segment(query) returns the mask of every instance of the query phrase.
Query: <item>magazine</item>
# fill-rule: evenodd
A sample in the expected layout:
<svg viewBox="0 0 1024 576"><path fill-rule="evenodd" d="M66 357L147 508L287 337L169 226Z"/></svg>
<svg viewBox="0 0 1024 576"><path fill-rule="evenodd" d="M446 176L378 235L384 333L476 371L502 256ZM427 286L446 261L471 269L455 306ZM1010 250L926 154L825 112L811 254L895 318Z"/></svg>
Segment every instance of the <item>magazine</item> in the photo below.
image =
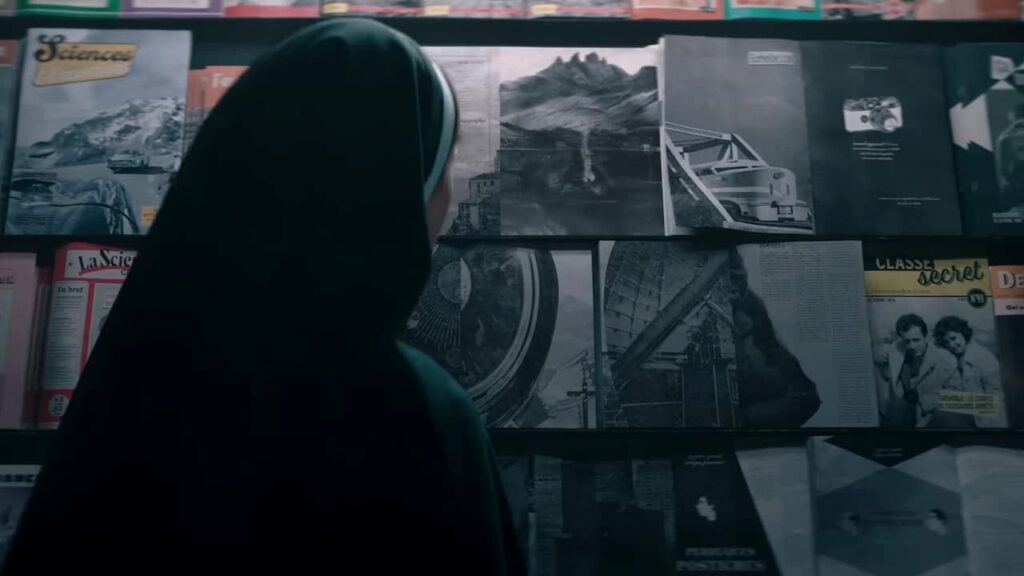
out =
<svg viewBox="0 0 1024 576"><path fill-rule="evenodd" d="M21 516L27 504L41 467L35 464L1 464L0 469L0 569L2 569L4 560L9 549L20 521Z"/></svg>
<svg viewBox="0 0 1024 576"><path fill-rule="evenodd" d="M17 97L19 60L18 41L12 40L0 40L0 177L5 184L8 180L8 163L13 142L13 134L15 123L15 112ZM7 206L6 186L0 196L0 223L4 218Z"/></svg>
<svg viewBox="0 0 1024 576"><path fill-rule="evenodd" d="M1019 20L1021 14L1019 0L917 0L915 7L915 18L923 20L934 19L949 20L996 19Z"/></svg>
<svg viewBox="0 0 1024 576"><path fill-rule="evenodd" d="M961 230L952 159L946 140L948 123L941 98L942 80L937 48L911 45L666 36L663 40L662 128L663 182L666 234L691 234L695 229L718 228L764 233L807 234L959 234Z"/></svg>
<svg viewBox="0 0 1024 576"><path fill-rule="evenodd" d="M569 17L578 18L585 17L608 18L630 18L630 0L525 0L528 16L532 18L545 17Z"/></svg>
<svg viewBox="0 0 1024 576"><path fill-rule="evenodd" d="M452 167L453 200L446 234L456 236L591 236L660 234L663 228L658 132L661 111L657 96L656 48L484 48L434 47L426 51L449 75L460 100L460 137L466 139L457 146Z"/></svg>
<svg viewBox="0 0 1024 576"><path fill-rule="evenodd" d="M821 0L726 0L726 17L731 19L742 18L768 18L791 19L819 19L821 15Z"/></svg>
<svg viewBox="0 0 1024 576"><path fill-rule="evenodd" d="M995 323L998 334L1002 377L1007 416L1012 427L1024 427L1024 356L1020 352L1024 347L1024 266L1018 265L990 266Z"/></svg>
<svg viewBox="0 0 1024 576"><path fill-rule="evenodd" d="M423 15L431 17L460 17L483 18L525 18L525 0L423 0Z"/></svg>
<svg viewBox="0 0 1024 576"><path fill-rule="evenodd" d="M325 16L330 15L365 15L381 17L388 16L413 16L420 15L423 10L422 0L367 0L348 2L333 0L320 0L320 14Z"/></svg>
<svg viewBox="0 0 1024 576"><path fill-rule="evenodd" d="M37 284L36 255L29 253L1 253L0 258L0 428L18 428L22 426L25 397L30 375L30 353Z"/></svg>
<svg viewBox="0 0 1024 576"><path fill-rule="evenodd" d="M227 17L250 18L316 18L320 12L320 0L224 0L225 9L223 14Z"/></svg>
<svg viewBox="0 0 1024 576"><path fill-rule="evenodd" d="M1024 547L1019 545L1024 539L1024 498L1020 483L1024 477L1024 446L1017 437L986 438L976 435L960 437L956 447L957 465L962 498L962 511L966 534L969 567L971 576L1001 576L1015 573L1024 562Z"/></svg>
<svg viewBox="0 0 1024 576"><path fill-rule="evenodd" d="M488 426L526 428L591 428L596 426L593 283L591 250L554 250L517 247L501 244L441 245L435 249L431 274L406 327L403 341L432 357L464 386Z"/></svg>
<svg viewBox="0 0 1024 576"><path fill-rule="evenodd" d="M740 245L729 249L698 248L688 243L619 241L600 243L601 315L604 379L598 393L602 420L605 427L737 427L780 428L877 425L875 394L871 387L872 371L859 242L810 242Z"/></svg>
<svg viewBox="0 0 1024 576"><path fill-rule="evenodd" d="M126 17L152 17L156 16L175 17L193 16L208 17L214 17L223 15L222 0L123 0L122 14Z"/></svg>
<svg viewBox="0 0 1024 576"><path fill-rule="evenodd" d="M16 0L18 16L29 15L62 16L97 16L113 18L117 17L121 9L121 0Z"/></svg>
<svg viewBox="0 0 1024 576"><path fill-rule="evenodd" d="M958 171L958 180L965 233L978 236L1024 234L1024 45L1013 43L996 44L961 44L946 50L946 69L949 110Z"/></svg>
<svg viewBox="0 0 1024 576"><path fill-rule="evenodd" d="M55 257L53 284L44 355L44 361L38 406L37 425L42 428L56 428L66 410L80 375L135 258L135 251L76 242L60 247Z"/></svg>
<svg viewBox="0 0 1024 576"><path fill-rule="evenodd" d="M88 235L144 234L149 229L181 160L187 76L191 42L189 32L117 30L31 29L28 33L22 83L6 231L11 234Z"/></svg>
<svg viewBox="0 0 1024 576"><path fill-rule="evenodd" d="M982 257L947 257L881 245L872 245L865 249L865 277L881 426L908 428L923 427L953 428L1000 427L1006 424L988 260Z"/></svg>
<svg viewBox="0 0 1024 576"><path fill-rule="evenodd" d="M913 19L915 4L920 3L916 0L853 0L841 1L825 0L822 6L822 15L826 19L885 20L883 21Z"/></svg>
<svg viewBox="0 0 1024 576"><path fill-rule="evenodd" d="M698 19L720 19L724 17L724 0L632 0L632 18L637 19L683 20Z"/></svg>
<svg viewBox="0 0 1024 576"><path fill-rule="evenodd" d="M933 435L868 435L810 439L809 443L814 499L815 539L818 573L833 576L873 575L878 576L959 576L969 573L961 492L955 450Z"/></svg>

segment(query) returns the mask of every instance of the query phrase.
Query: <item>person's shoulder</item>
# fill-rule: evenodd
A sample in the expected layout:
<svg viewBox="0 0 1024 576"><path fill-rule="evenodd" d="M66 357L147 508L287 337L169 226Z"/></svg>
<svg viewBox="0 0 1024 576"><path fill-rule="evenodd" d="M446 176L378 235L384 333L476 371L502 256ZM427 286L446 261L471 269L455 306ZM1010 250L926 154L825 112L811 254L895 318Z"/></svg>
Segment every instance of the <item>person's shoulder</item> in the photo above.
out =
<svg viewBox="0 0 1024 576"><path fill-rule="evenodd" d="M967 345L965 353L969 360L976 365L987 367L993 366L998 367L998 361L994 354L982 345L972 342Z"/></svg>
<svg viewBox="0 0 1024 576"><path fill-rule="evenodd" d="M940 346L934 345L929 345L927 356L937 365L943 368L950 369L956 369L957 365L957 359L951 352Z"/></svg>
<svg viewBox="0 0 1024 576"><path fill-rule="evenodd" d="M462 386L443 368L431 357L412 347L400 342L399 347L402 354L409 363L419 381L423 387L431 407L442 421L450 422L457 421L476 426L478 419L477 411Z"/></svg>

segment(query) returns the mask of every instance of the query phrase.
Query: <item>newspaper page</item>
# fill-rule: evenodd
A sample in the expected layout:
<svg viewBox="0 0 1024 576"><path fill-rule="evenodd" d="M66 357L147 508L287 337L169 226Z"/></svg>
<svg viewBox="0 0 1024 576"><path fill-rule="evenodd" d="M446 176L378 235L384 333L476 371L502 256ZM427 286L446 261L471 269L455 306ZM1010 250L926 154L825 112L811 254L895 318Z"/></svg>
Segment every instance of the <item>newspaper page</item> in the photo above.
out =
<svg viewBox="0 0 1024 576"><path fill-rule="evenodd" d="M26 43L12 179L6 231L12 234L94 235L128 235L145 233L154 219L181 159L191 37L190 32L143 30L29 29Z"/></svg>
<svg viewBox="0 0 1024 576"><path fill-rule="evenodd" d="M816 576L813 541L812 503L810 492L810 475L807 455L806 440L802 437L736 438L736 455L747 491L752 499L761 525L767 537L779 573L786 576Z"/></svg>
<svg viewBox="0 0 1024 576"><path fill-rule="evenodd" d="M35 305L37 284L36 259L35 254L3 253L0 257L0 428L20 428L23 420L23 409L30 371L29 358L31 345L33 313Z"/></svg>
<svg viewBox="0 0 1024 576"><path fill-rule="evenodd" d="M1018 442L1008 446L1005 442L988 444L973 437L963 437L967 444L957 447L958 470L963 500L963 512L971 576L998 576L1017 573L1024 564L1024 507L1024 491L1021 486L1024 479L1024 447Z"/></svg>
<svg viewBox="0 0 1024 576"><path fill-rule="evenodd" d="M870 318L875 378L882 426L959 428L1003 427L1006 423L988 260L981 257L945 257L941 254L918 253L882 245L875 245L865 251L865 280Z"/></svg>
<svg viewBox="0 0 1024 576"><path fill-rule="evenodd" d="M533 463L536 525L536 534L530 573L536 576L564 576L581 574L673 574L675 539L675 504L672 461L668 459L632 460L573 460L537 454Z"/></svg>
<svg viewBox="0 0 1024 576"><path fill-rule="evenodd" d="M0 468L0 569L3 569L3 562L10 547L22 514L28 501L40 470L42 466L25 464L2 464Z"/></svg>
<svg viewBox="0 0 1024 576"><path fill-rule="evenodd" d="M1015 427L1024 427L1024 356L1021 352L1024 348L1024 266L1018 265L990 266L996 327L998 334L1001 367L1007 416L1010 424Z"/></svg>
<svg viewBox="0 0 1024 576"><path fill-rule="evenodd" d="M969 574L956 454L952 448L942 444L943 439L932 436L888 435L852 435L844 437L812 438L809 444L814 498L815 540L818 573L833 576L906 576L910 575L959 576Z"/></svg>
<svg viewBox="0 0 1024 576"><path fill-rule="evenodd" d="M135 252L126 250L83 243L72 243L60 249L56 256L39 405L38 426L42 428L56 428L69 403L80 374L109 314L118 293L134 261Z"/></svg>

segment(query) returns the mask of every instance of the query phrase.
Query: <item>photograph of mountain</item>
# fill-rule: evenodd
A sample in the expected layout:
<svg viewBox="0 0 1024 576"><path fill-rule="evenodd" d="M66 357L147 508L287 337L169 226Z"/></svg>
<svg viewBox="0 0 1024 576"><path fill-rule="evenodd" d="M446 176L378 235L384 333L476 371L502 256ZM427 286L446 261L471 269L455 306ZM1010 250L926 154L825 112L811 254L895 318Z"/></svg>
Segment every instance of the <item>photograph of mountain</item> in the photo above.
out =
<svg viewBox="0 0 1024 576"><path fill-rule="evenodd" d="M435 250L431 275L405 330L404 341L433 358L463 385L489 427L588 428L596 426L593 287L590 250L548 250L481 244L469 246L440 245Z"/></svg>
<svg viewBox="0 0 1024 576"><path fill-rule="evenodd" d="M498 53L500 141L492 172L469 178L469 196L457 206L458 213L448 233L459 235L629 235L658 234L664 229L660 193L660 164L658 146L659 107L654 49L502 48Z"/></svg>
<svg viewBox="0 0 1024 576"><path fill-rule="evenodd" d="M146 233L181 162L185 99L191 39L189 32L110 30L33 29L28 32L23 78L6 231L13 234L63 234L96 235L139 234ZM80 58L71 62L53 55L60 50L87 54L92 44L120 54L118 64Z"/></svg>

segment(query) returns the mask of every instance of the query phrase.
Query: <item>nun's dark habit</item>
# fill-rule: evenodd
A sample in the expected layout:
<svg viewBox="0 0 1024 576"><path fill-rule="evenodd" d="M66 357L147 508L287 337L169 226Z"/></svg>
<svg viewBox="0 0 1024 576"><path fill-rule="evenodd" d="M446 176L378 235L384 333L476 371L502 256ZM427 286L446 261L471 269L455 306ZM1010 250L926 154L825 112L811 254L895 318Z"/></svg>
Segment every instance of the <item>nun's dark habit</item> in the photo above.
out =
<svg viewBox="0 0 1024 576"><path fill-rule="evenodd" d="M431 262L423 199L449 151L451 111L445 112L445 81L411 41L379 24L356 20L332 20L314 25L269 52L238 81L206 121L185 161L97 343L60 430L57 457L40 476L7 560L7 574L452 574L480 576L523 572L490 443L470 401L450 376L423 355L397 344L395 339L417 299Z"/></svg>

